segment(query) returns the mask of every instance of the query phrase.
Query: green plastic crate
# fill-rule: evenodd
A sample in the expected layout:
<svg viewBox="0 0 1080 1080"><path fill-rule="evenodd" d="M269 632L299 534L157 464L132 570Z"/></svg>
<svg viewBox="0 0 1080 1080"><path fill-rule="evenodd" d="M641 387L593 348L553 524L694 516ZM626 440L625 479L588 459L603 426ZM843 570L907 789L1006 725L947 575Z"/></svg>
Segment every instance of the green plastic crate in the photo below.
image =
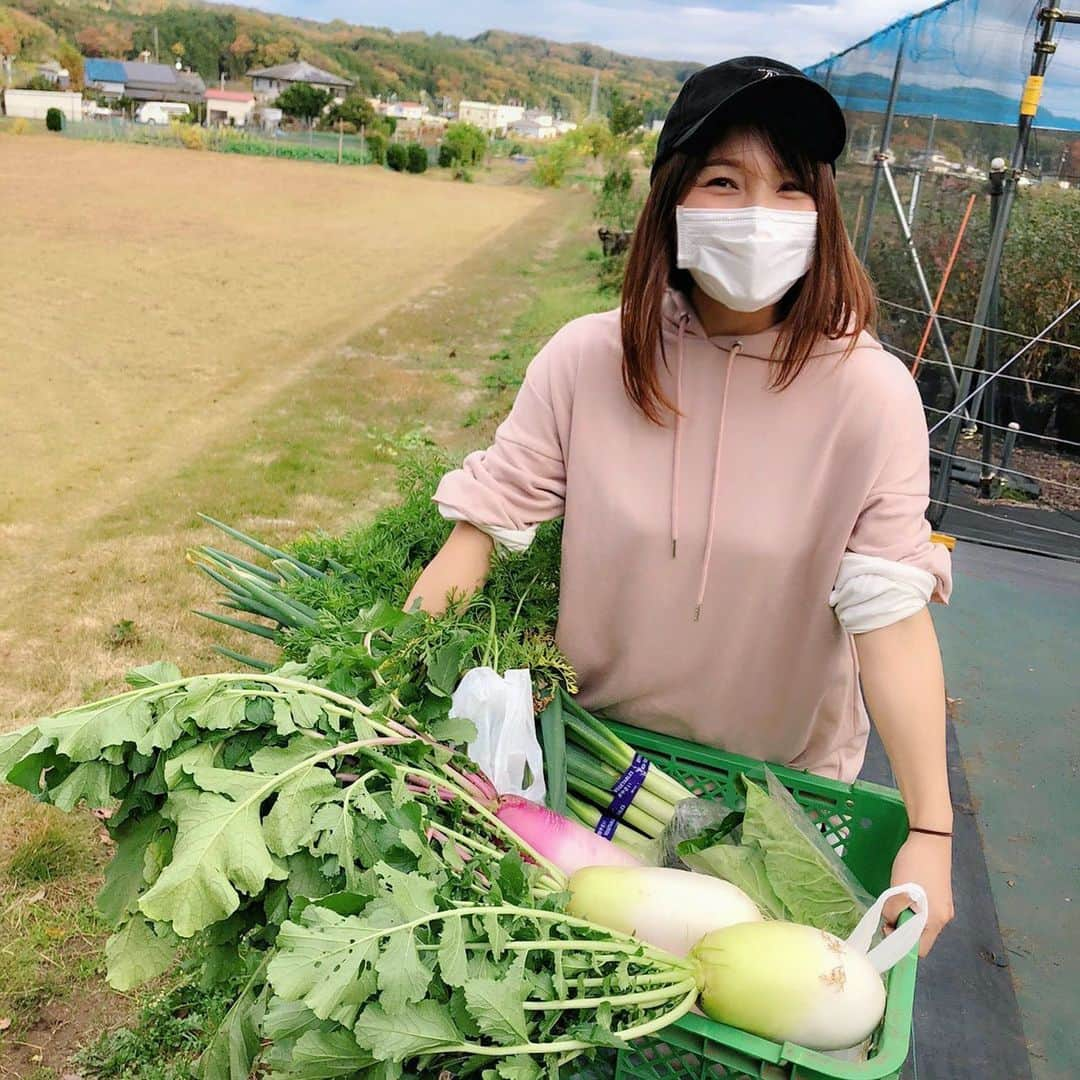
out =
<svg viewBox="0 0 1080 1080"><path fill-rule="evenodd" d="M628 1050L580 1068L575 1080L733 1080L888 1080L898 1077L909 1051L917 959L915 950L887 974L887 1009L867 1060L849 1063L793 1044L775 1043L695 1015L687 1015L656 1037L641 1040ZM782 767L769 767L836 845L842 845L842 859L874 896L889 888L892 860L907 835L908 823L904 805L896 790L863 782L848 785ZM616 734L698 795L722 800L734 808L742 805L734 781L742 773L756 780L764 779L764 763L618 723L610 723Z"/></svg>

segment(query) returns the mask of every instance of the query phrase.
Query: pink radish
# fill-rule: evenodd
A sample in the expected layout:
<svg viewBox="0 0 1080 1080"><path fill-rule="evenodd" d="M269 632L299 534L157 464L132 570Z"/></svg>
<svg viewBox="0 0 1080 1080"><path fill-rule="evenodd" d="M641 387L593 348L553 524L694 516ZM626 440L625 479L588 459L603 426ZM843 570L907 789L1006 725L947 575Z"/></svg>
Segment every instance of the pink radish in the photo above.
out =
<svg viewBox="0 0 1080 1080"><path fill-rule="evenodd" d="M543 806L517 796L502 796L495 814L508 828L567 875L588 866L640 866L640 861L635 856L578 824L565 818Z"/></svg>

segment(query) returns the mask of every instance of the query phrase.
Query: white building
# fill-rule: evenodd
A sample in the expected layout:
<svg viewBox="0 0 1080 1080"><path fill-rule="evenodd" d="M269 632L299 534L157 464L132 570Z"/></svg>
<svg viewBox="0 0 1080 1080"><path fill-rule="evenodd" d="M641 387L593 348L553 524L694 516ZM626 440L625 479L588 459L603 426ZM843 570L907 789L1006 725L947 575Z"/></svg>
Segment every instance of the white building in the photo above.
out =
<svg viewBox="0 0 1080 1080"><path fill-rule="evenodd" d="M83 100L80 92L40 91L7 88L4 92L4 108L7 116L41 120L46 118L49 108L58 108L69 121L83 121Z"/></svg>
<svg viewBox="0 0 1080 1080"><path fill-rule="evenodd" d="M508 134L528 139L542 140L555 138L577 127L571 122L556 120L551 114L536 110L526 113L522 119L511 124L508 130Z"/></svg>
<svg viewBox="0 0 1080 1080"><path fill-rule="evenodd" d="M510 126L524 118L525 110L523 106L502 105L493 103L463 100L459 103L457 117L459 121L470 123L490 134L504 134Z"/></svg>
<svg viewBox="0 0 1080 1080"><path fill-rule="evenodd" d="M247 126L251 121L256 105L254 94L247 92L210 89L206 91L206 126Z"/></svg>
<svg viewBox="0 0 1080 1080"><path fill-rule="evenodd" d="M42 77L61 90L67 90L70 85L70 78L69 71L65 68L55 59L50 59L37 65L37 74Z"/></svg>
<svg viewBox="0 0 1080 1080"><path fill-rule="evenodd" d="M418 102L398 101L389 103L385 107L385 116L398 119L419 121L424 118L427 111L425 106Z"/></svg>
<svg viewBox="0 0 1080 1080"><path fill-rule="evenodd" d="M507 135L532 140L542 140L556 138L558 133L553 125L543 125L532 119L523 119L511 125L507 131Z"/></svg>
<svg viewBox="0 0 1080 1080"><path fill-rule="evenodd" d="M557 137L559 133L555 126L554 119L550 114L537 111L530 111L521 119L511 124L508 130L508 134L528 139L539 140L549 139Z"/></svg>

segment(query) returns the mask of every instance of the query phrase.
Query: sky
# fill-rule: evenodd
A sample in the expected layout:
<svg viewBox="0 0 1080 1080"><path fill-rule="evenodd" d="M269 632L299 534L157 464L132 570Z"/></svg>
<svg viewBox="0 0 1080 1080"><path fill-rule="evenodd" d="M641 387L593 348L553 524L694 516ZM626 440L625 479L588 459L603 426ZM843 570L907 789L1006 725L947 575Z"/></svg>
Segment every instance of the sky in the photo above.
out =
<svg viewBox="0 0 1080 1080"><path fill-rule="evenodd" d="M459 0L241 0L257 8L323 21L339 18L356 24L445 33L468 38L488 29L502 29L567 42L589 42L631 55L709 63L728 57L749 54L767 55L803 67L846 47L904 15L932 6L933 0L711 0L686 3L675 0Z"/></svg>

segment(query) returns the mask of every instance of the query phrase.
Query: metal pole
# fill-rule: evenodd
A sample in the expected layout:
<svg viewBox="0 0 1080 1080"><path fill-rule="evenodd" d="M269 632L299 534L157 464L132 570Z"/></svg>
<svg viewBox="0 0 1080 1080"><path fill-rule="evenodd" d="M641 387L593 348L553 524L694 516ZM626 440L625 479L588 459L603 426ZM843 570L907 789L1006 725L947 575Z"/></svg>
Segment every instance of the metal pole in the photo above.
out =
<svg viewBox="0 0 1080 1080"><path fill-rule="evenodd" d="M919 191L921 183L922 171L918 169L914 173L906 221L909 229L913 224L915 213L917 207Z"/></svg>
<svg viewBox="0 0 1080 1080"><path fill-rule="evenodd" d="M924 170L920 168L916 170L913 180L910 202L907 220L909 227L913 227L914 218L916 212L921 185L921 181ZM931 155L937 116L933 114L931 118L926 150L927 159Z"/></svg>
<svg viewBox="0 0 1080 1080"><path fill-rule="evenodd" d="M1008 172L1004 175L1001 193L990 241L985 268L968 343L958 399L958 405L965 398L977 360L982 337L982 327L986 322L1000 269L1009 219L1018 181L1024 170L1031 131L1049 58L1057 48L1052 39L1059 21L1073 21L1072 16L1060 12L1060 0L1047 0L1047 5L1037 14L1041 29L1034 45L1030 74L1023 93L1019 111L1017 135ZM938 473L932 488L930 522L937 529L943 516L951 482L951 456L943 456L940 461ZM962 418L958 411L950 421L946 436L945 454L954 455L960 433ZM990 194L994 195L993 179Z"/></svg>
<svg viewBox="0 0 1080 1080"><path fill-rule="evenodd" d="M936 312L936 306L927 282L908 222L907 222L889 162L882 162L882 171L913 266L918 286L932 323L936 338L944 356L954 388L959 392L960 384L951 357L946 339Z"/></svg>
<svg viewBox="0 0 1080 1080"><path fill-rule="evenodd" d="M909 27L911 23L905 23L901 31L890 91L884 119L881 141L876 157L875 170L870 189L866 218L857 253L861 262L866 265L871 232L882 176L882 165L889 147Z"/></svg>
<svg viewBox="0 0 1080 1080"><path fill-rule="evenodd" d="M982 412L981 451L982 467L980 477L980 492L984 498L992 497L995 472L992 462L994 439L995 407L998 385L996 380L986 384L984 393L975 399L971 410L973 415L978 415L980 401ZM986 362L986 370L996 370L998 365L1000 336L990 330L987 335ZM997 328L1000 318L999 307L1000 291L998 282L995 287L990 309L988 326ZM979 377L981 383L982 377L981 373Z"/></svg>
<svg viewBox="0 0 1080 1080"><path fill-rule="evenodd" d="M982 387L985 381L985 374L996 369L998 356L998 336L990 330L998 326L1000 291L1000 272L995 278L992 284L990 300L984 325L987 330L985 364L981 365L984 370L970 373L975 382L976 389L980 391L974 398L971 415L978 415L982 400ZM992 236L996 232L1002 209L1002 199L1005 179L1004 164L999 158L991 163L990 184L990 230ZM975 368L981 368L977 359L971 366ZM1000 168L995 171L994 166L1000 162Z"/></svg>

